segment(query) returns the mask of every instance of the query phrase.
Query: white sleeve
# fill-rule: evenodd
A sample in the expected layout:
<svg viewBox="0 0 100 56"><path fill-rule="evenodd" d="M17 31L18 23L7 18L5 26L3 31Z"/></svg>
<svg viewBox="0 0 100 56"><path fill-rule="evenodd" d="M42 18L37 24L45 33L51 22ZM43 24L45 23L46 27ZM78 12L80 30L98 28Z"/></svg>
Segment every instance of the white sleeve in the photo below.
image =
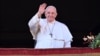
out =
<svg viewBox="0 0 100 56"><path fill-rule="evenodd" d="M72 37L71 33L66 25L64 25L63 28L63 32L64 36L63 34L65 41L65 47L71 47L71 43L73 36Z"/></svg>
<svg viewBox="0 0 100 56"><path fill-rule="evenodd" d="M39 19L38 14L36 14L36 15L32 17L28 23L28 25L30 29L30 31L33 37L33 39L36 39L37 33L39 29L39 27L38 23L40 22L40 17Z"/></svg>

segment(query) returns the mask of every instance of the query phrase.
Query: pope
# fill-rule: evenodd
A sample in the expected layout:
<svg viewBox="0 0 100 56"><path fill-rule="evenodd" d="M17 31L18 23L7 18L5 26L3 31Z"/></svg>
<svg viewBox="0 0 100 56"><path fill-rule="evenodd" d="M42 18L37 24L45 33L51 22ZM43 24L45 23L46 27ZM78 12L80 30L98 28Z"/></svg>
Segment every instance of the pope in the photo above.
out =
<svg viewBox="0 0 100 56"><path fill-rule="evenodd" d="M39 49L54 48L70 48L71 46L71 42L73 37L67 26L63 23L60 22L56 20L56 18L58 14L57 15L57 10L55 6L51 5L47 6L47 5L48 4L44 3L40 5L37 13L29 20L28 25L30 29L31 35L32 33L33 39L35 39L37 41L35 47L35 49ZM41 18L41 17L44 13L45 17L46 18Z"/></svg>

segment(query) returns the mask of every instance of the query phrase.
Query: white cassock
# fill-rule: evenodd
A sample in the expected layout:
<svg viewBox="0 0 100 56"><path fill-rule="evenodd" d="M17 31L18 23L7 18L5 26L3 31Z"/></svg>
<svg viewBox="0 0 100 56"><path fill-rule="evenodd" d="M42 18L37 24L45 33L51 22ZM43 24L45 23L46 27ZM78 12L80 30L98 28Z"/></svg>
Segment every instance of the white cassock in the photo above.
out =
<svg viewBox="0 0 100 56"><path fill-rule="evenodd" d="M28 24L31 32L33 36L33 39L37 40L35 48L38 49L53 48L70 48L71 46L72 36L67 26L64 24L57 21L56 20L50 23L47 22L47 19L44 19L40 18L39 20L37 13L36 15L32 17L32 18L29 22ZM39 27L40 29L36 34L36 32L38 29ZM38 26L39 24L40 26L41 27Z"/></svg>

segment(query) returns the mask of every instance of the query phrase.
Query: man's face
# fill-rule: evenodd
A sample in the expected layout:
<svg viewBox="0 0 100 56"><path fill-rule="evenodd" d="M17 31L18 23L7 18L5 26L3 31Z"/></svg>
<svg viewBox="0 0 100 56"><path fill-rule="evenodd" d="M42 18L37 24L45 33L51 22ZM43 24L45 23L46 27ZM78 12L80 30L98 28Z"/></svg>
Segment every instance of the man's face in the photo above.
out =
<svg viewBox="0 0 100 56"><path fill-rule="evenodd" d="M48 8L47 8L45 12L45 16L48 21L50 22L54 21L57 15L56 9L52 7Z"/></svg>

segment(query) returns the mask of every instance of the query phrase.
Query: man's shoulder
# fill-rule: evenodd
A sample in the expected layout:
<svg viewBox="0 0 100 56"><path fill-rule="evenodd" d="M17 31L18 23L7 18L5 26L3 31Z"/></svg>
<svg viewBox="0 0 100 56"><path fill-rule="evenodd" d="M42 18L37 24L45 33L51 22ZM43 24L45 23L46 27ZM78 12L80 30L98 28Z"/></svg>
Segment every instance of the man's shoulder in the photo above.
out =
<svg viewBox="0 0 100 56"><path fill-rule="evenodd" d="M65 24L61 22L57 21L57 22L62 29L67 29L68 31L68 26Z"/></svg>
<svg viewBox="0 0 100 56"><path fill-rule="evenodd" d="M65 24L59 21L55 21L58 22L56 23L62 26L67 26Z"/></svg>

